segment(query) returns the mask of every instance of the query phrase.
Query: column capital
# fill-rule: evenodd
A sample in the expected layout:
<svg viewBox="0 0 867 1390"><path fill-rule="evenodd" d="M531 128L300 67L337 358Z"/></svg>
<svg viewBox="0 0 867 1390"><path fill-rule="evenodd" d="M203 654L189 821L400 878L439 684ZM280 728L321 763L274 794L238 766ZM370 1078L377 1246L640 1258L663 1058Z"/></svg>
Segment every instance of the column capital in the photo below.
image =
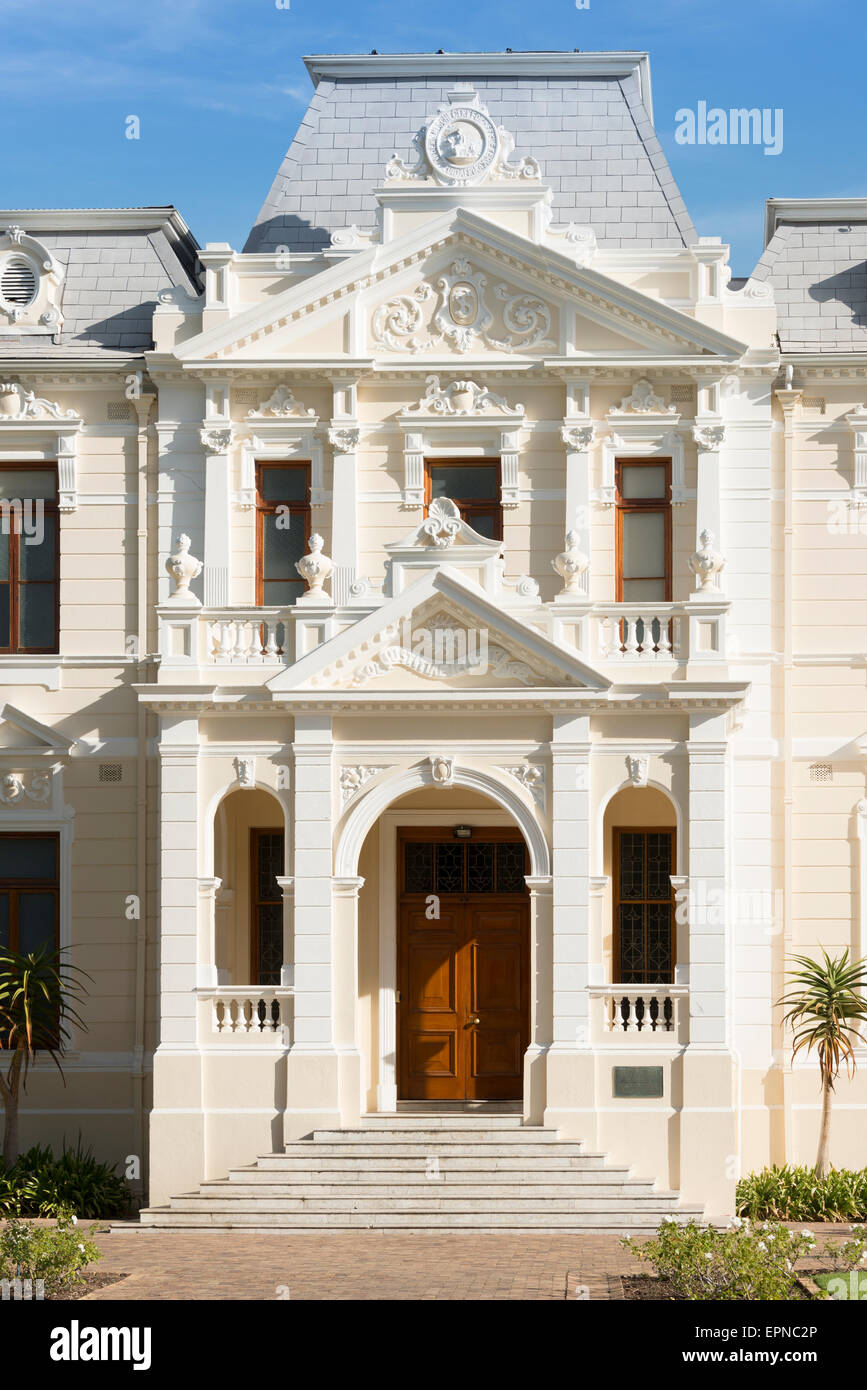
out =
<svg viewBox="0 0 867 1390"><path fill-rule="evenodd" d="M531 897L542 896L550 896L553 892L553 876L547 875L529 875L524 878Z"/></svg>
<svg viewBox="0 0 867 1390"><path fill-rule="evenodd" d="M332 890L337 896L351 898L357 897L359 892L365 881L364 877L352 876L332 876Z"/></svg>

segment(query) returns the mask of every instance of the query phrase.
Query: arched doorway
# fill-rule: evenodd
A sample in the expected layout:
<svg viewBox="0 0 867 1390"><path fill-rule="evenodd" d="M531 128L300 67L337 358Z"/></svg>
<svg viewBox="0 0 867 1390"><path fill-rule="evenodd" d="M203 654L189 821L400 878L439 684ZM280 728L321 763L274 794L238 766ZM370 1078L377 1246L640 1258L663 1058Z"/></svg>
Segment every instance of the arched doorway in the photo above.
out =
<svg viewBox="0 0 867 1390"><path fill-rule="evenodd" d="M538 970L534 905L525 880L539 863L515 819L492 797L458 784L444 791L423 786L388 803L367 831L357 859L357 873L365 881L359 895L358 939L359 1037L364 1063L367 1110L393 1111L398 1101L426 1101L446 1103L520 1102L525 1093L526 1058L537 1002L532 984Z"/></svg>

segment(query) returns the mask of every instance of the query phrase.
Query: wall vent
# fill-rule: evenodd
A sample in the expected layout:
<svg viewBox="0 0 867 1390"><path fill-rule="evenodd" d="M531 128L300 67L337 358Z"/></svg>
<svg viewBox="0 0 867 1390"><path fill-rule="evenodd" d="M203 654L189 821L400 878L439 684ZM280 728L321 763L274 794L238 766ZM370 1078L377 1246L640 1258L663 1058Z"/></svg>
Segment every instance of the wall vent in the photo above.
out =
<svg viewBox="0 0 867 1390"><path fill-rule="evenodd" d="M235 390L233 394L236 402L240 405L258 405L263 393L257 388L241 388Z"/></svg>
<svg viewBox="0 0 867 1390"><path fill-rule="evenodd" d="M129 421L131 418L131 407L129 401L107 402L106 417L108 422L114 422Z"/></svg>
<svg viewBox="0 0 867 1390"><path fill-rule="evenodd" d="M829 784L833 782L833 770L831 765L824 763L815 763L810 765L809 770L809 777L811 782L821 784Z"/></svg>
<svg viewBox="0 0 867 1390"><path fill-rule="evenodd" d="M98 769L98 781L101 783L116 783L122 781L122 765L119 763L100 763Z"/></svg>
<svg viewBox="0 0 867 1390"><path fill-rule="evenodd" d="M36 273L30 262L21 257L11 257L6 263L0 275L0 293L6 303L18 306L25 306L31 303L36 295L38 283Z"/></svg>
<svg viewBox="0 0 867 1390"><path fill-rule="evenodd" d="M670 400L672 404L693 404L695 401L695 389L692 385L686 384L676 384L671 387Z"/></svg>
<svg viewBox="0 0 867 1390"><path fill-rule="evenodd" d="M804 396L802 399L802 404L804 408L818 410L823 416L826 412L826 398L822 397L810 397Z"/></svg>

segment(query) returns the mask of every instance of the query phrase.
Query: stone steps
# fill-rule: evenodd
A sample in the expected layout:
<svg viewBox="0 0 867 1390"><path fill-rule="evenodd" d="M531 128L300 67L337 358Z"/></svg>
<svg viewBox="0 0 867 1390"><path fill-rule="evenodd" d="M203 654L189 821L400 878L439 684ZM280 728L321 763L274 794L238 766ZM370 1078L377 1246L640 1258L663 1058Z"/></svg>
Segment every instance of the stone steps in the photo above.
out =
<svg viewBox="0 0 867 1390"><path fill-rule="evenodd" d="M664 1216L683 1221L701 1215L701 1209L681 1207L677 1193L657 1190L652 1182L632 1178L627 1167L607 1163L604 1153L588 1153L579 1140L561 1140L555 1131L522 1124L520 1114L428 1112L368 1117L352 1130L317 1129L309 1138L288 1143L283 1153L261 1155L255 1164L231 1170L227 1178L202 1182L197 1192L175 1195L168 1206L142 1210L140 1230L241 1230L252 1233L374 1230L398 1232L622 1232L655 1230Z"/></svg>

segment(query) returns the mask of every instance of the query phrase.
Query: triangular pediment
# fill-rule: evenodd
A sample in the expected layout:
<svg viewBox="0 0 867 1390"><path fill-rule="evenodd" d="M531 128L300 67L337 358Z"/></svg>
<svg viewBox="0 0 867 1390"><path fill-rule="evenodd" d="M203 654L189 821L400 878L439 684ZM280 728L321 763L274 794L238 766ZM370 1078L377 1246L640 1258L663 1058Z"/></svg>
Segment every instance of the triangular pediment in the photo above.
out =
<svg viewBox="0 0 867 1390"><path fill-rule="evenodd" d="M72 741L6 702L0 708L0 753L54 756L68 754L74 745Z"/></svg>
<svg viewBox="0 0 867 1390"><path fill-rule="evenodd" d="M348 358L350 343L354 357L419 361L439 359L532 358L599 356L654 358L658 354L737 360L746 349L742 343L602 273L576 263L573 258L460 207L436 215L420 227L383 245L370 246L186 342L177 354L184 360L258 360L277 356L309 366L310 360Z"/></svg>
<svg viewBox="0 0 867 1390"><path fill-rule="evenodd" d="M446 565L417 580L399 595L267 682L272 691L407 691L478 690L575 689L602 691L609 689L610 680L520 618L497 607L481 587Z"/></svg>

